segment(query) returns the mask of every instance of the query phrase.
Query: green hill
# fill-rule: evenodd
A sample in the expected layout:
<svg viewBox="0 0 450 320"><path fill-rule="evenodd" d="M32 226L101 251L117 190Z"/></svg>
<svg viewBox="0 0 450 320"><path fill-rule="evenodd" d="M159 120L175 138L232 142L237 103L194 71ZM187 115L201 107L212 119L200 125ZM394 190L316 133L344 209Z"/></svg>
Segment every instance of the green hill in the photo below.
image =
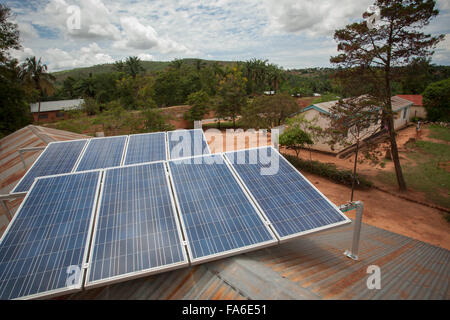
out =
<svg viewBox="0 0 450 320"><path fill-rule="evenodd" d="M56 79L56 84L61 84L68 76L75 78L75 79L89 76L90 73L94 74L111 72L114 71L114 64L102 64L100 65L96 65L89 67L70 69L72 70L65 70L52 73ZM164 70L170 65L171 61L142 61L142 65L146 73L153 73ZM183 64L195 66L197 60L200 60L203 66L207 66L214 63L218 63L223 66L224 65L231 65L236 62L230 61L217 61L189 58L191 59L179 59L183 61Z"/></svg>

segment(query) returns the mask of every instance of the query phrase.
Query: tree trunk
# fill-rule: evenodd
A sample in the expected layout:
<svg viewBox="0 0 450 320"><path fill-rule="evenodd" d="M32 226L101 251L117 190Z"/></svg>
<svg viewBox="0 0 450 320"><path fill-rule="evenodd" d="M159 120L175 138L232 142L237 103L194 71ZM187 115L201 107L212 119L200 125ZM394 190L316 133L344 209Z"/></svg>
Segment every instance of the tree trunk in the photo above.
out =
<svg viewBox="0 0 450 320"><path fill-rule="evenodd" d="M40 118L41 102L39 98L38 105L38 110L37 121L38 126L40 122Z"/></svg>
<svg viewBox="0 0 450 320"><path fill-rule="evenodd" d="M353 175L352 183L351 198L351 202L353 201L354 193L355 184L356 180L357 164L359 148L359 141L357 141L357 145L356 148L354 164Z"/></svg>

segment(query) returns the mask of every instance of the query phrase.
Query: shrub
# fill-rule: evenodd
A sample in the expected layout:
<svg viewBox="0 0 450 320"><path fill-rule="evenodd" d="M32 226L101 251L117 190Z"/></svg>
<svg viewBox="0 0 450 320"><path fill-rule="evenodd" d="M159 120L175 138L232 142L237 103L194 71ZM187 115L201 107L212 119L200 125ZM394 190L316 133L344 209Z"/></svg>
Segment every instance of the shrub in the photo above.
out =
<svg viewBox="0 0 450 320"><path fill-rule="evenodd" d="M319 175L326 178L343 185L351 186L353 178L352 172L349 170L345 170L339 169L333 164L326 163L322 163L318 161L307 161L288 154L282 154L286 159L300 171L304 171ZM357 179L360 183L356 185L355 189L369 188L373 186L372 182L364 178L357 175Z"/></svg>

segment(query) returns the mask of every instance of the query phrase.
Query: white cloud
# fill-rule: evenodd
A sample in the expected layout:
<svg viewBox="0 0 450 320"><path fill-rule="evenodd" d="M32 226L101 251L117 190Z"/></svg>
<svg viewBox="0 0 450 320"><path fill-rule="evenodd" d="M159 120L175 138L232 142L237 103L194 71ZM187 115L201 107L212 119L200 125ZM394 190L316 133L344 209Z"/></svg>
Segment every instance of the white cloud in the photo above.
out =
<svg viewBox="0 0 450 320"><path fill-rule="evenodd" d="M123 30L122 35L122 39L114 43L113 46L118 49L131 49L148 50L152 49L157 50L164 54L169 53L175 53L192 54L193 52L185 46L166 37L160 37L153 27L150 25L143 25L136 17L123 17L119 19Z"/></svg>
<svg viewBox="0 0 450 320"><path fill-rule="evenodd" d="M14 22L18 24L18 28L20 33L20 37L23 39L31 39L36 38L38 37L38 33L31 23L23 22L18 22L20 23Z"/></svg>
<svg viewBox="0 0 450 320"><path fill-rule="evenodd" d="M153 61L154 59L153 55L144 53L140 53L142 54L138 54L138 58L144 61Z"/></svg>
<svg viewBox="0 0 450 320"><path fill-rule="evenodd" d="M265 4L270 23L268 31L273 31L295 33L303 32L311 36L324 35L332 35L335 29L343 27L353 19L358 18L362 18L362 15L368 7L374 0L361 0L357 1L351 0L335 0L321 1L299 0L266 0Z"/></svg>
<svg viewBox="0 0 450 320"><path fill-rule="evenodd" d="M77 51L68 52L57 48L51 48L46 50L45 55L45 60L48 61L49 71L57 71L63 69L82 67L90 66L98 64L111 63L115 60L108 54L101 52L101 48L95 43L91 43L88 47L84 47Z"/></svg>
<svg viewBox="0 0 450 320"><path fill-rule="evenodd" d="M80 28L69 28L68 21L72 17L78 13L67 11L71 4L68 3L64 0L50 0L44 10L45 14L49 17L49 21L40 22L44 24L49 24L49 22L56 28L64 32L67 36L84 39L92 39L96 38L101 39L118 39L120 31L113 23L113 16L111 13L101 0L80 0L74 5L79 8L80 20Z"/></svg>
<svg viewBox="0 0 450 320"><path fill-rule="evenodd" d="M11 50L11 53L12 57L16 58L19 62L22 62L26 60L26 58L30 57L35 56L34 51L30 48L23 48L23 50Z"/></svg>

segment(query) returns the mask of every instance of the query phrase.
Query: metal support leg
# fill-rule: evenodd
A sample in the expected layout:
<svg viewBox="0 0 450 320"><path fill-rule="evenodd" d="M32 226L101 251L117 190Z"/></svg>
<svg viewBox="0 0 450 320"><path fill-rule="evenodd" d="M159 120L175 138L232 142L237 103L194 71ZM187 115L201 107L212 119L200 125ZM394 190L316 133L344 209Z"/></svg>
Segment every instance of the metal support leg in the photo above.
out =
<svg viewBox="0 0 450 320"><path fill-rule="evenodd" d="M344 212L356 209L356 217L354 221L353 239L352 244L352 250L346 250L344 253L346 256L354 260L358 260L359 247L360 237L362 222L362 218L364 206L363 202L359 201L356 201L349 204L341 206L340 209Z"/></svg>
<svg viewBox="0 0 450 320"><path fill-rule="evenodd" d="M19 155L21 159L24 169L26 169L26 164L22 154L22 151L20 150L18 150Z"/></svg>

